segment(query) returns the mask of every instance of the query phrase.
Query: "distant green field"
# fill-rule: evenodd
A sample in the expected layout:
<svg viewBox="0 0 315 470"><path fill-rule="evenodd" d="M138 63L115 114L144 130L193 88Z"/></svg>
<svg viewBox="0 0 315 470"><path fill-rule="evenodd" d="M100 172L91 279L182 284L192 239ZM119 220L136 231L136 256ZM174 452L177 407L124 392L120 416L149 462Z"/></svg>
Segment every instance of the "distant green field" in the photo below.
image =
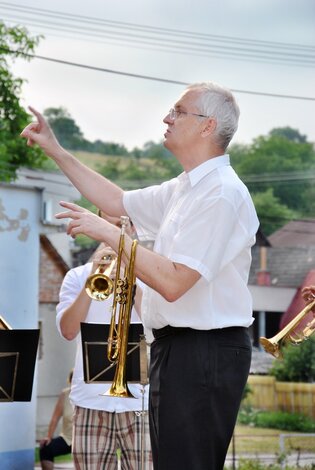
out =
<svg viewBox="0 0 315 470"><path fill-rule="evenodd" d="M95 170L97 169L98 165L103 165L105 164L107 159L110 158L118 158L120 157L107 156L102 154L94 153L83 151L72 151L71 153L77 157L80 161L89 167Z"/></svg>
<svg viewBox="0 0 315 470"><path fill-rule="evenodd" d="M69 151L83 163L92 169L97 170L98 165L104 165L108 158L120 158L118 157L108 156L100 154L83 151ZM58 166L54 162L53 160L47 157L47 159L44 165L44 169L48 170L57 170Z"/></svg>
<svg viewBox="0 0 315 470"><path fill-rule="evenodd" d="M125 159L128 163L128 158L121 156L106 155L102 154L85 151L74 151L70 150L69 152L75 156L79 160L90 168L94 170L98 170L99 165L104 165L108 159L118 159L123 161ZM45 169L49 170L53 170L58 169L57 165L52 160L47 157L47 161L45 165ZM142 159L142 163L146 160Z"/></svg>
<svg viewBox="0 0 315 470"><path fill-rule="evenodd" d="M115 179L114 182L126 190L134 189L160 183L164 181L163 176L156 176L144 178L143 175L150 175L150 169L156 165L155 161L149 158L142 158L137 161L136 165L142 172L141 178L124 178L124 171L132 161L132 157L106 155L84 151L70 151L77 159L90 168L98 172L100 171L100 167L110 160L116 161L118 170L121 175L121 179ZM59 169L53 160L47 158L44 168L49 171L53 170L54 171Z"/></svg>

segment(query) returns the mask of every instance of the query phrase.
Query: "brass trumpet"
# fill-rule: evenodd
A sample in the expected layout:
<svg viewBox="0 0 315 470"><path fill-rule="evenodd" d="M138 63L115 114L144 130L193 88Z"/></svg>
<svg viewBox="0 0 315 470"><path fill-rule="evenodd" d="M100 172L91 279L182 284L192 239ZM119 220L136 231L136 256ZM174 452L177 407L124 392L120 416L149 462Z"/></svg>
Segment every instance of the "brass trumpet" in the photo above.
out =
<svg viewBox="0 0 315 470"><path fill-rule="evenodd" d="M114 283L110 276L116 263L116 256L110 254L103 257L104 260L110 261L110 263L103 273L100 272L103 266L104 265L100 264L94 274L91 274L87 279L85 284L85 288L86 292L92 300L103 301L108 299L113 292L114 288Z"/></svg>
<svg viewBox="0 0 315 470"><path fill-rule="evenodd" d="M298 334L294 333L295 328L297 327L310 311L314 308L315 304L315 300L309 304L298 314L281 330L273 337L268 339L264 337L260 337L260 344L264 347L265 351L271 354L277 358L282 357L282 353L281 349L285 342L288 342L294 344L299 344L310 337L315 331L315 319L308 323L306 327Z"/></svg>
<svg viewBox="0 0 315 470"><path fill-rule="evenodd" d="M11 330L12 328L6 320L0 315L0 330Z"/></svg>
<svg viewBox="0 0 315 470"><path fill-rule="evenodd" d="M128 337L132 306L133 306L136 287L136 283L134 271L137 244L137 240L133 240L130 254L128 261L125 265L123 278L121 275L121 265L122 257L125 252L125 232L126 228L129 223L129 218L125 216L121 216L121 231L118 251L116 273L114 287L112 311L108 337L107 357L110 362L116 362L115 375L110 389L104 395L108 396L128 398L133 396L129 390L126 379L126 365L128 342ZM118 303L119 309L118 319L116 318Z"/></svg>

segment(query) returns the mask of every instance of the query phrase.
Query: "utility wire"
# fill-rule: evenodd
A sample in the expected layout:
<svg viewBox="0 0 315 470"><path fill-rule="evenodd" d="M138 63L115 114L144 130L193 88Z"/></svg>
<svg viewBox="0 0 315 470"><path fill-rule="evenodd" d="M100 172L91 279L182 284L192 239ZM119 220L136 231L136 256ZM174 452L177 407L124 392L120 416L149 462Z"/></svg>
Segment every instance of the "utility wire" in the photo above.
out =
<svg viewBox="0 0 315 470"><path fill-rule="evenodd" d="M315 180L315 171L309 170L304 172L294 172L296 171L291 172L271 174L261 174L243 175L242 180L247 183L262 183L283 182L296 181Z"/></svg>
<svg viewBox="0 0 315 470"><path fill-rule="evenodd" d="M28 15L34 15L30 18L13 15L13 18L21 19L31 24L69 33L69 29L76 34L84 34L95 37L109 38L116 41L124 41L128 47L134 44L143 44L157 47L162 46L167 52L188 53L195 55L214 54L231 57L235 60L248 60L277 61L277 63L286 63L294 61L295 65L310 66L314 65L315 58L314 54L315 48L308 46L253 40L214 35L164 28L160 28L121 22L99 19L80 15L76 15L35 8L31 8L19 5L11 5L6 2L0 2L5 9ZM58 24L47 20L47 17L60 20ZM43 20L36 18L36 16L44 16ZM244 46L235 48L235 43ZM222 44L233 44L231 47ZM92 25L92 30L86 24ZM102 26L96 29L94 25ZM182 38L190 40L183 42ZM134 35L134 31L141 33ZM6 16L12 17L9 12ZM204 42L191 42L196 40ZM146 33L150 33L149 37Z"/></svg>
<svg viewBox="0 0 315 470"><path fill-rule="evenodd" d="M274 183L287 184L291 185L300 181L313 180L315 179L315 171L310 169L303 171L296 171L280 173L279 172L274 174L273 173L242 175L240 174L241 179L245 184L254 183ZM20 165L15 164L10 162L0 162L0 172L3 174L12 172L8 168L11 168L11 170L20 168ZM44 181L48 181L46 177L40 177L36 176L35 179L40 179ZM48 170L44 169L44 171L53 172L58 172L58 169L50 169ZM32 177L28 175L27 178L31 179ZM115 156L111 156L112 158L116 158ZM106 158L105 154L103 158ZM71 185L69 182L67 185Z"/></svg>
<svg viewBox="0 0 315 470"><path fill-rule="evenodd" d="M292 48L299 49L305 49L315 51L315 47L306 45L301 45L289 43L284 43L272 41L259 40L219 35L201 33L151 26L110 20L106 20L87 16L70 14L44 9L28 7L20 5L13 4L6 2L0 2L0 3L4 8L27 12L31 12L44 15L45 17L50 16L58 18L63 18L82 21L85 23L100 24L109 26L115 28L120 27L124 30L127 28L137 30L153 32L160 34L180 35L186 37L192 37L209 39L219 41L224 41L244 44L267 45L273 48L275 47L288 48L292 51Z"/></svg>
<svg viewBox="0 0 315 470"><path fill-rule="evenodd" d="M16 56L22 56L30 58L36 58L42 60L60 64L72 66L85 69L114 74L116 75L127 76L133 78L137 78L154 81L178 85L188 86L191 83L175 80L167 79L151 76L119 71L111 69L87 65L54 58L49 57L35 54L31 54L23 52L16 50L11 50L7 48L0 46L0 50L4 51L5 53L9 53ZM231 91L237 93L255 95L276 98L294 99L298 100L315 101L315 97L311 97L291 95L287 95L271 93L260 92L247 90L231 89Z"/></svg>
<svg viewBox="0 0 315 470"><path fill-rule="evenodd" d="M315 63L303 59L299 60L297 59L293 62L289 59L278 57L268 57L258 56L255 54L238 54L217 50L219 51L208 52L201 49L190 47L184 47L168 44L162 44L160 45L156 43L142 40L131 41L123 39L114 39L106 34L96 35L92 32L82 36L81 28L79 31L70 31L64 28L58 27L58 31L63 33L62 35L52 32L57 28L46 26L49 31L48 36L63 38L77 39L94 43L110 45L162 52L179 54L187 56L188 55L200 57L204 57L214 59L226 59L235 61L256 62L264 63L274 65L295 65L299 67L312 67ZM42 29L35 25L35 31L42 35Z"/></svg>
<svg viewBox="0 0 315 470"><path fill-rule="evenodd" d="M174 47L185 48L185 50L198 51L220 52L221 53L237 54L241 56L252 56L272 59L277 60L287 60L291 58L313 64L315 60L314 54L300 54L289 52L279 52L274 49L269 50L267 49L253 49L241 47L216 45L208 44L197 42L173 40L171 42L169 38L156 38L152 36L135 34L124 32L106 31L106 35L103 30L95 28L92 30L81 25L56 25L50 21L33 19L29 20L24 17L13 17L36 25L59 30L68 31L64 27L70 28L71 32L77 32L82 34L84 30L88 35L96 37L102 37L121 40L152 44L153 45L162 45L170 48Z"/></svg>

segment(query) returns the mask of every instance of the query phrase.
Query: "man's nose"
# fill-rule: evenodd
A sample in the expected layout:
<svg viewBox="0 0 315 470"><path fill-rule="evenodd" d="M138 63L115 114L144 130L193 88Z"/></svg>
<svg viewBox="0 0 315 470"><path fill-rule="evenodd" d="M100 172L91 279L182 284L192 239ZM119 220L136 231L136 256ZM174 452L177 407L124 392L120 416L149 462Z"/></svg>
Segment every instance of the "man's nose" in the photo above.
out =
<svg viewBox="0 0 315 470"><path fill-rule="evenodd" d="M167 124L174 122L170 119L170 113L169 111L165 117L164 116L163 122Z"/></svg>

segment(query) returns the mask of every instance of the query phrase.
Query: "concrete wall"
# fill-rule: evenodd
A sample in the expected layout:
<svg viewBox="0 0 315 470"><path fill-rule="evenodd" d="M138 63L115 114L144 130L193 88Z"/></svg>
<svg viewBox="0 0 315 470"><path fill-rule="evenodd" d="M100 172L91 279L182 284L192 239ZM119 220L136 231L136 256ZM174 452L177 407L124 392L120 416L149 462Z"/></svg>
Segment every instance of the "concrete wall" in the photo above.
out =
<svg viewBox="0 0 315 470"><path fill-rule="evenodd" d="M55 316L56 294L64 274L56 270L57 279L54 288L55 299L43 299L39 310L39 279L46 276L40 270L40 234L44 234L58 240L57 250L65 261L70 263L69 237L64 234L63 221L54 220L54 214L60 211L59 200L72 201L79 198L79 193L61 173L24 169L18 171L18 180L10 184L0 183L0 313L13 329L29 329L38 328L40 319L42 330L40 350L36 363L31 402L0 402L0 470L34 470L34 460L35 438L39 436L41 430L45 432L57 397L66 384L68 373L73 365L74 357L74 345L60 338L55 328ZM52 282L46 279L48 287L52 287Z"/></svg>
<svg viewBox="0 0 315 470"><path fill-rule="evenodd" d="M36 329L38 325L38 274L39 268L40 192L34 189L16 188L9 186L0 186L0 312L14 329ZM35 434L37 373L35 373L32 398L31 402L0 402L0 466L1 470L17 469L30 470L34 468L34 452Z"/></svg>
<svg viewBox="0 0 315 470"><path fill-rule="evenodd" d="M70 371L74 365L76 346L75 340L70 342L60 337L56 327L55 316L56 318L56 304L52 303L40 304L39 318L41 323L41 335L40 354L38 358L38 375L36 429L36 440L46 435L50 419L61 390L67 386L67 379Z"/></svg>

